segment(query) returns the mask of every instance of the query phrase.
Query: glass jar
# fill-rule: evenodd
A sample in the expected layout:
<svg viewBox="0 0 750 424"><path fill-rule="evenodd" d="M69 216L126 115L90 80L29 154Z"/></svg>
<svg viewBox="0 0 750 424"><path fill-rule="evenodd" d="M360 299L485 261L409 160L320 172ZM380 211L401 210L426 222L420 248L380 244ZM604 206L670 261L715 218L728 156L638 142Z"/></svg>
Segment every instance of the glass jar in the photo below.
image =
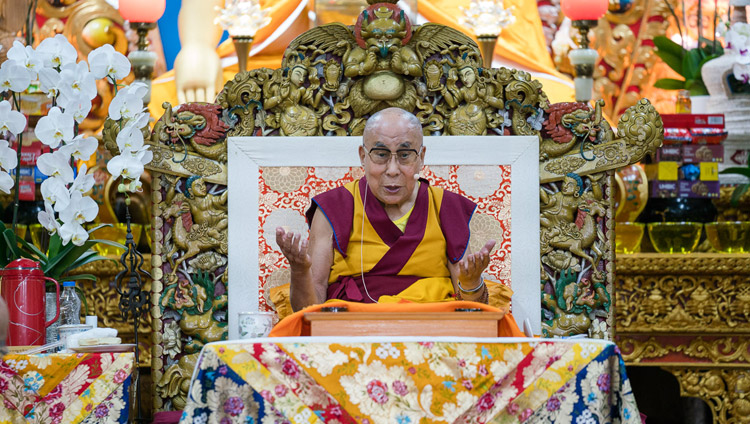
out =
<svg viewBox="0 0 750 424"><path fill-rule="evenodd" d="M680 114L691 114L692 104L689 91L684 89L678 91L677 99L676 102L675 113Z"/></svg>

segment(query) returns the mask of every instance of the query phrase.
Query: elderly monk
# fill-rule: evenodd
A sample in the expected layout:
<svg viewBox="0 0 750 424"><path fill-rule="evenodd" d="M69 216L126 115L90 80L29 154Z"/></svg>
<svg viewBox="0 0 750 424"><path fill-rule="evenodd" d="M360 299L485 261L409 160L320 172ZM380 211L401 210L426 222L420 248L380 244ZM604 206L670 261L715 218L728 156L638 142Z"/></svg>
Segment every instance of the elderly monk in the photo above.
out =
<svg viewBox="0 0 750 424"><path fill-rule="evenodd" d="M486 303L489 294L481 275L488 264L495 241L490 239L477 254L469 252L469 222L476 206L473 202L457 194L429 185L427 181L419 178L426 151L419 120L410 113L398 108L389 108L375 114L367 121L359 154L366 177L314 197L307 216L310 227L309 242L300 235L277 227L276 240L291 266L291 305L297 310L332 299L369 303L385 303L405 300L415 302L437 302L455 298Z"/></svg>

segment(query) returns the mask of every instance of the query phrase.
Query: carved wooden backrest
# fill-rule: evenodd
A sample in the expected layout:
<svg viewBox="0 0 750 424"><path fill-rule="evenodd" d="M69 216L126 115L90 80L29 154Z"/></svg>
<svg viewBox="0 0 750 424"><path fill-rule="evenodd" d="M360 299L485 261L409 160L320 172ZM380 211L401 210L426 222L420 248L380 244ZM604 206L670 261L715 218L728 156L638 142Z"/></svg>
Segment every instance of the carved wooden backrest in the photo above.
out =
<svg viewBox="0 0 750 424"><path fill-rule="evenodd" d="M368 116L387 107L399 107L414 113L421 120L426 135L531 135L539 137L540 146L541 256L540 282L542 290L543 332L545 336L583 334L603 338L611 338L614 242L612 189L614 168L637 162L661 143L663 130L660 117L646 99L622 114L616 135L601 115L601 103L594 109L579 103L549 104L540 84L523 71L504 69L482 69L479 50L473 40L454 29L437 24L413 25L395 4L377 4L364 10L354 28L334 23L315 28L296 38L287 49L281 69L259 69L240 74L226 84L214 105L187 104L173 110L169 104L152 132L154 225L152 313L155 337L153 376L157 385L155 403L157 409L181 409L196 356L203 343L226 337L227 232L226 227L227 136L328 136L361 135ZM117 129L111 127L104 140L113 137Z"/></svg>

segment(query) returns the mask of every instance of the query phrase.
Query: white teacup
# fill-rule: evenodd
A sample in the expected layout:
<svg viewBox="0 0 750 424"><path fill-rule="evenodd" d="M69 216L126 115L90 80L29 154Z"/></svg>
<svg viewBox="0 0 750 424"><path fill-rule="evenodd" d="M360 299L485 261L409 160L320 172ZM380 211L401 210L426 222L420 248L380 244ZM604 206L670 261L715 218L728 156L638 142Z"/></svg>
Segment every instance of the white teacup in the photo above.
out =
<svg viewBox="0 0 750 424"><path fill-rule="evenodd" d="M239 312L239 333L241 339L246 339L264 337L268 336L273 326L274 314L273 312Z"/></svg>

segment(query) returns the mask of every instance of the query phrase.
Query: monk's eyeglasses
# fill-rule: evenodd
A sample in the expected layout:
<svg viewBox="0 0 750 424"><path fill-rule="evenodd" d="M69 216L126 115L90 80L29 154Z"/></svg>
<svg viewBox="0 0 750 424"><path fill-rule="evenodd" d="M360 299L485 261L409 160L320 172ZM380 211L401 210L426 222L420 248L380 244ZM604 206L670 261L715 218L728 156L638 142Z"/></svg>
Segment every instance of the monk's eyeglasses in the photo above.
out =
<svg viewBox="0 0 750 424"><path fill-rule="evenodd" d="M378 165L384 165L388 163L393 155L395 156L398 164L403 165L413 165L417 160L422 149L421 146L419 151L414 149L400 149L395 152L393 152L388 149L376 147L369 150L368 154L372 162Z"/></svg>

